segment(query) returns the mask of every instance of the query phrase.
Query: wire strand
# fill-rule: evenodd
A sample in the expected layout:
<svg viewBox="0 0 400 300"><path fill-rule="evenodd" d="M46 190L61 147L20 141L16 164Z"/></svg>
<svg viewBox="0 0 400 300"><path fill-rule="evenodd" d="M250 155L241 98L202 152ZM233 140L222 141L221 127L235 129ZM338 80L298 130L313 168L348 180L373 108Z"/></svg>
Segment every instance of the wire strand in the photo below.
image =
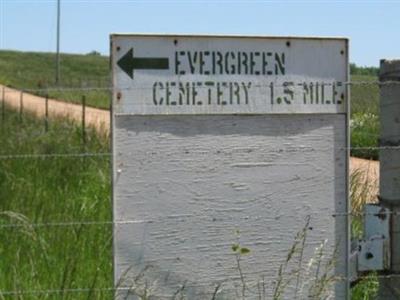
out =
<svg viewBox="0 0 400 300"><path fill-rule="evenodd" d="M108 152L99 152L101 153L93 152L84 152L80 153L54 153L44 154L36 153L14 154L0 154L0 160L26 159L35 159L58 158L71 158L94 157L112 157L112 153ZM356 150L364 151L375 150L400 150L400 146L372 146L370 147L349 147L331 148L327 147L323 148L319 148L311 147L313 148L301 147L296 148L298 151L310 150L323 151L330 151L335 150L339 151ZM293 148L290 148L290 151L297 150ZM273 148L271 151L265 150L268 152L273 152Z"/></svg>
<svg viewBox="0 0 400 300"><path fill-rule="evenodd" d="M42 93L51 92L70 91L108 91L113 92L117 91L140 90L153 90L154 86L145 86L124 86L120 87L104 86L80 87L59 87L37 88L25 88L9 87L5 87L5 93L19 93L23 92ZM314 81L310 80L308 81L303 81L297 83L293 81L286 81L294 84L292 85L301 87L311 83L315 86L318 82L319 86L323 85L328 87L331 86L339 87L354 86L379 86L396 85L400 85L400 81L355 81L343 82L331 81L327 82L321 81ZM271 82L259 84L259 83L251 85L254 88L271 88L271 84L274 87L286 87L289 85L286 83L277 83L273 81L269 81ZM211 87L202 85L204 86L196 86L196 89L208 89ZM180 81L179 78L177 82L186 83L186 81ZM180 86L169 87L178 89ZM230 82L222 80L223 81L215 81L218 82ZM220 88L229 88L223 86Z"/></svg>
<svg viewBox="0 0 400 300"><path fill-rule="evenodd" d="M104 288L76 288L54 289L30 290L6 290L0 291L0 295L5 296L30 295L49 294L70 293L74 293L111 292L115 293L119 291L128 292L133 290L132 287L108 287ZM381 279L387 279L400 278L400 274L375 274L371 275L367 274L365 275L361 275L356 278L360 280L372 278ZM333 282L345 281L349 282L353 281L352 278L344 276L333 276ZM234 278L231 279L234 280ZM318 280L318 278L315 279Z"/></svg>
<svg viewBox="0 0 400 300"><path fill-rule="evenodd" d="M58 222L31 223L27 222L15 223L6 223L0 224L0 229L21 228L30 227L34 228L39 227L56 227L85 226L96 226L119 225L125 225L136 224L151 223L164 222L165 219L189 219L195 216L185 216L181 217L171 216L164 216L163 218L142 220L127 220L105 221L98 221L84 220L80 221ZM377 213L373 213L359 212L354 211L350 212L325 212L326 215L333 218L340 217L347 217L351 216L355 217L376 216L374 217L391 216L399 216L400 212L392 211L384 211ZM258 219L257 220L265 218L265 216L259 216L254 216L250 217L246 216L242 218L248 220L254 219ZM313 213L308 213L307 216L317 215L320 216L322 212L317 212ZM224 218L223 220L225 221L230 218ZM230 219L237 219L237 217L233 217ZM6 217L8 215L3 215Z"/></svg>
<svg viewBox="0 0 400 300"><path fill-rule="evenodd" d="M37 159L58 158L73 158L94 157L110 157L113 155L110 153L95 153L86 152L82 153L64 153L42 154L10 154L0 155L0 160L4 160L23 159Z"/></svg>

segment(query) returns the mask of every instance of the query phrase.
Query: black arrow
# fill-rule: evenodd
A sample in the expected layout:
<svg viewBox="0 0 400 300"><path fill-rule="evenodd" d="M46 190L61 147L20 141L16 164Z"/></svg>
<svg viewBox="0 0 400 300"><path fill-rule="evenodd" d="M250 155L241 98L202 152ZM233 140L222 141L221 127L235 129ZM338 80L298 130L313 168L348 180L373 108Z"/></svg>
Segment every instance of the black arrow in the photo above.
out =
<svg viewBox="0 0 400 300"><path fill-rule="evenodd" d="M117 63L120 68L129 76L133 79L133 70L138 69L159 69L157 70L169 69L169 58L134 58L134 50L132 47L126 54L119 59Z"/></svg>

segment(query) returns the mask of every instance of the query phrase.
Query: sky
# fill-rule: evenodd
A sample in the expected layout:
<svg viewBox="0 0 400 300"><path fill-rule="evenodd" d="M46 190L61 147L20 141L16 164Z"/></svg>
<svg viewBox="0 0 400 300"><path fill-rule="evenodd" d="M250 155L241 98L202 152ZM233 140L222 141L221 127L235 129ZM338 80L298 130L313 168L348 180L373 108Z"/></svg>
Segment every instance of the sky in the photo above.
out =
<svg viewBox="0 0 400 300"><path fill-rule="evenodd" d="M380 59L400 58L400 1L300 1L258 1L254 0L240 1L160 0L156 1L122 0L107 1L95 0L61 0L61 19L60 42L61 52L72 53L85 53L97 51L105 55L109 55L109 33L158 33L225 34L283 36L336 36L350 38L350 61L362 66L378 66ZM8 49L26 51L54 52L56 48L57 0L0 0L0 49Z"/></svg>

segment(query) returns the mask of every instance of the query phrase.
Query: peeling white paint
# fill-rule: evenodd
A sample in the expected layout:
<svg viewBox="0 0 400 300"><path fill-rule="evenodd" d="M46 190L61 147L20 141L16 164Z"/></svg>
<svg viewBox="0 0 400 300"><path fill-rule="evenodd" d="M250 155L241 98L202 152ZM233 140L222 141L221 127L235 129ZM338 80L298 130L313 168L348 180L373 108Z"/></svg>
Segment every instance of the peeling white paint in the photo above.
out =
<svg viewBox="0 0 400 300"><path fill-rule="evenodd" d="M331 217L335 213L346 213L346 160L345 115L317 116L168 116L118 117L115 121L115 145L118 155L114 158L117 165L121 163L125 166L115 182L114 213L119 219L152 220L147 223L116 225L115 257L116 277L122 276L129 266L133 275L149 264L155 268L147 271L148 280L157 282L157 294L172 295L179 285L186 282L189 293L193 293L193 299L201 299L212 292L215 285L225 280L239 278L230 246L236 242L235 230L240 230L240 242L251 250L251 254L243 258L243 269L249 282L257 282L262 274L268 279L269 295L273 292L271 281L277 278L279 266L283 262L296 234L304 225L306 216L311 215L310 231L306 248L304 262L310 259L317 244L328 238L332 252L336 234L346 234L346 217ZM314 151L285 151L299 144L303 144ZM244 145L253 151L234 151ZM340 251L345 251L345 243L339 243ZM278 153L270 150L277 148L284 150Z"/></svg>
<svg viewBox="0 0 400 300"><path fill-rule="evenodd" d="M295 277L283 292L283 299L293 299L296 293L299 299L306 295L295 290L303 285L305 290L314 276L307 276L307 264L315 255L315 249L327 240L327 253L322 260L326 263L335 251L336 275L342 278L328 291L337 299L346 299L348 285L346 281L348 248L347 183L348 144L347 137L347 90L344 85L336 86L336 82L347 82L347 43L346 39L276 38L255 37L242 39L235 37L132 36L116 35L112 37L113 101L113 147L114 183L113 188L114 220L127 221L114 224L114 270L119 299L133 299L147 287L155 299L170 299L182 287L188 299L211 299L217 285L222 289L216 299L237 299L241 291L240 275L232 245L236 243L250 249L250 253L240 258L241 267L247 286L256 293L246 292L246 299L258 299L257 284L264 279L267 299L272 296L280 267L284 262L298 232L302 230L309 216L310 220L302 261L302 273L306 279L297 285ZM279 68L273 76L246 74L205 74L198 60L193 58L196 51L224 51L232 57L239 53L263 53L267 56L269 51L285 57L284 72ZM237 83L247 82L247 86L242 85L241 102L224 104L210 97L206 89L196 93L197 101L179 105L179 91L172 91L175 103L161 101L159 88L171 82L177 87L181 83L201 81L204 89L205 80L217 82L211 88L220 89L217 83L226 82L226 92ZM296 84L291 105L282 100L278 105L275 91L271 94L270 82L281 87L290 81L327 83L334 87L342 101L328 104L304 98L304 86ZM126 71L130 63L121 67L121 58L129 59L129 49L134 49L135 57L157 57L169 60L176 69ZM299 266L296 256L288 267L288 274ZM178 65L172 61L180 56ZM293 275L284 274L285 281Z"/></svg>

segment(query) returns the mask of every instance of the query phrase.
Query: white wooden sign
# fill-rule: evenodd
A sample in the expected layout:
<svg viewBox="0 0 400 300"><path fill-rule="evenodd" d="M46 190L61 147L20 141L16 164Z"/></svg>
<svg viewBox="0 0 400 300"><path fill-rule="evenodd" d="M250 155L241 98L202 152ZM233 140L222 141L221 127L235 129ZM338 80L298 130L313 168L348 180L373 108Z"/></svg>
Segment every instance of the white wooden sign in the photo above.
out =
<svg viewBox="0 0 400 300"><path fill-rule="evenodd" d="M347 270L348 241L347 190L348 142L347 125L348 97L345 83L348 79L348 52L346 39L313 38L140 35L111 35L113 85L113 147L114 259L115 281L119 296L135 299L145 292L159 300L184 295L190 299L233 299L237 298L256 299L264 295L268 299L281 292L284 299L306 298L314 293L321 277L315 276L315 266L326 266L326 273L336 276L323 292L339 299L348 297ZM297 246L295 253L286 261L292 245ZM325 242L323 255L315 249Z"/></svg>
<svg viewBox="0 0 400 300"><path fill-rule="evenodd" d="M247 113L251 114L278 113L346 113L345 92L345 85L347 73L347 49L343 39L295 39L222 37L209 39L209 37L137 36L131 37L114 35L113 40L114 74L113 83L116 88L115 93L120 93L119 101L115 102L115 112L127 114L214 114Z"/></svg>

